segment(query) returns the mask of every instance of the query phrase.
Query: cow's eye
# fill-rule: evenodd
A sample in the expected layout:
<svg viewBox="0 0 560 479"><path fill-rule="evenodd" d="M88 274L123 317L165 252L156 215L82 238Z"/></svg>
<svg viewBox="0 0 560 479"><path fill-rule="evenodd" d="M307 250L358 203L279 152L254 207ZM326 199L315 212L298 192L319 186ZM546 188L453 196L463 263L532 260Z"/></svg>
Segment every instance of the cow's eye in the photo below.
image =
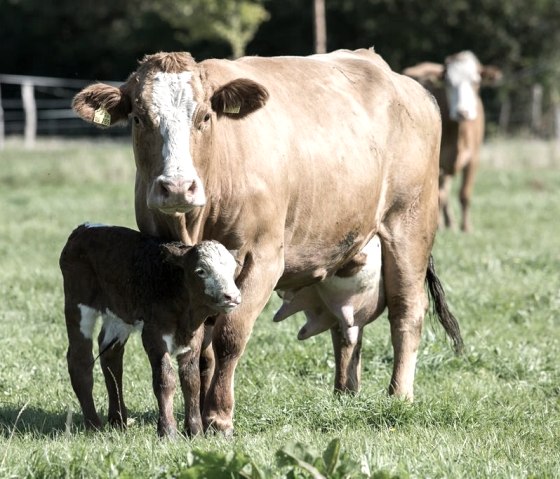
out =
<svg viewBox="0 0 560 479"><path fill-rule="evenodd" d="M207 122L209 121L211 117L210 113L206 113L203 118L203 122Z"/></svg>
<svg viewBox="0 0 560 479"><path fill-rule="evenodd" d="M199 277L204 278L206 275L206 271L204 269L200 268L199 268L195 270L195 275L196 273Z"/></svg>

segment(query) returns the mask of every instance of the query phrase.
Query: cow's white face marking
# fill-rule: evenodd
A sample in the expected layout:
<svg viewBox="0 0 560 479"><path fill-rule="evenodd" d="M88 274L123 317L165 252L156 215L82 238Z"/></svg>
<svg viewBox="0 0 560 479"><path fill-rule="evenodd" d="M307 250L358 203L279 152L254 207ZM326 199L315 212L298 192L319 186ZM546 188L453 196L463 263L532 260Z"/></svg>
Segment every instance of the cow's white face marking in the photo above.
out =
<svg viewBox="0 0 560 479"><path fill-rule="evenodd" d="M177 346L175 342L173 334L162 335L162 339L166 344L167 350L170 355L175 356L186 353L193 349L189 346Z"/></svg>
<svg viewBox="0 0 560 479"><path fill-rule="evenodd" d="M80 325L80 330L83 336L87 339L92 339L93 335L93 331L97 320L100 314L99 311L83 304L77 304L81 314Z"/></svg>
<svg viewBox="0 0 560 479"><path fill-rule="evenodd" d="M239 304L240 300L240 292L235 283L235 273L237 266L237 262L230 252L220 243L208 241L198 245L200 253L200 257L195 269L195 273L203 280L205 295L215 301L218 300L222 303L215 304L228 312ZM230 299L224 298L226 294Z"/></svg>
<svg viewBox="0 0 560 479"><path fill-rule="evenodd" d="M479 64L475 56L469 52L464 52L457 55L457 58L447 64L446 69L446 90L448 101L450 118L455 121L468 120L474 120L477 116L477 103L478 96L477 89L481 79L479 71Z"/></svg>
<svg viewBox="0 0 560 479"><path fill-rule="evenodd" d="M190 185L193 181L196 185L195 195L189 202L191 206L202 206L206 203L203 186L194 166L190 151L190 135L197 103L194 99L194 94L190 82L193 72L169 73L159 72L154 75L153 82L151 109L156 124L159 128L163 143L162 152L163 168L160 179L182 182Z"/></svg>

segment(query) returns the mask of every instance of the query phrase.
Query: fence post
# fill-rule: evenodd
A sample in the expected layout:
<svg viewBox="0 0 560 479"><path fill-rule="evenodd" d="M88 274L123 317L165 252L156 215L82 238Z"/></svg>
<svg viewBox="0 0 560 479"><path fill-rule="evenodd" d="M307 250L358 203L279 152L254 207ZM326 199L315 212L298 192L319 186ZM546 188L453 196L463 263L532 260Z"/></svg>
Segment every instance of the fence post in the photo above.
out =
<svg viewBox="0 0 560 479"><path fill-rule="evenodd" d="M537 83L533 85L531 93L532 93L531 108L531 130L534 135L538 135L540 133L542 126L542 111L543 89L542 85Z"/></svg>
<svg viewBox="0 0 560 479"><path fill-rule="evenodd" d="M4 117L4 111L2 105L1 84L0 85L0 150L3 150L5 145L5 136Z"/></svg>
<svg viewBox="0 0 560 479"><path fill-rule="evenodd" d="M24 135L26 148L32 148L35 144L37 129L37 117L36 104L34 94L34 88L33 84L30 80L26 80L22 83L21 90L22 98L25 115L25 131Z"/></svg>

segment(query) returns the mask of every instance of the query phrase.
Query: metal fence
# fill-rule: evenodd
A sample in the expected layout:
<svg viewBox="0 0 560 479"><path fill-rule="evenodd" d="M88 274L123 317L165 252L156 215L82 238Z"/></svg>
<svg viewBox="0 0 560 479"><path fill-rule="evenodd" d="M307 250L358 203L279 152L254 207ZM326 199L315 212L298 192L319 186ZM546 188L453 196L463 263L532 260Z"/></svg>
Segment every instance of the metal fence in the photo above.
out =
<svg viewBox="0 0 560 479"><path fill-rule="evenodd" d="M72 99L77 92L93 82L89 80L70 79L34 76L0 74L0 149L3 148L6 135L24 135L25 145L30 148L34 146L37 135L92 136L92 135L117 136L127 135L130 131L126 128L117 128L109 130L101 130L81 120L74 112L71 107ZM122 82L104 81L106 83L118 86Z"/></svg>

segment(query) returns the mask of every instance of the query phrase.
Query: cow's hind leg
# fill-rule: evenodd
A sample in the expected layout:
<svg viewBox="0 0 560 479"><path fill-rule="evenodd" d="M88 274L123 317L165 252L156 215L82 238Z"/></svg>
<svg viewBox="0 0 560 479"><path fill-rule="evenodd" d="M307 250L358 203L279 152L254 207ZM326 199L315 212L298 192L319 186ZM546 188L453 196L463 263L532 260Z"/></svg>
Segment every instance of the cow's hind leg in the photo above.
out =
<svg viewBox="0 0 560 479"><path fill-rule="evenodd" d="M97 312L84 309L84 316L75 304L66 304L65 309L66 322L69 345L67 352L67 363L72 387L79 401L84 418L86 429L100 429L102 424L95 407L93 396L93 367L94 363L92 350L93 346L92 335ZM80 327L83 320L84 328Z"/></svg>
<svg viewBox="0 0 560 479"><path fill-rule="evenodd" d="M388 308L394 359L393 372L389 389L390 394L413 400L413 387L417 355L424 318L429 304L424 284L437 221L437 209L426 210L413 205L409 211L397 213L387 220L381 232L383 248L383 271L386 299ZM415 204L421 205L422 201Z"/></svg>
<svg viewBox="0 0 560 479"><path fill-rule="evenodd" d="M338 324L331 328L331 336L335 357L335 379L334 392L351 393L358 392L360 387L361 377L361 351L363 328L359 327L356 339L355 341L349 341L343 333Z"/></svg>
<svg viewBox="0 0 560 479"><path fill-rule="evenodd" d="M108 395L108 422L111 426L126 429L127 421L127 412L124 400L122 383L123 369L123 358L126 340L122 344L114 338L106 338L106 332L103 328L99 335L98 340L100 355L100 362Z"/></svg>

